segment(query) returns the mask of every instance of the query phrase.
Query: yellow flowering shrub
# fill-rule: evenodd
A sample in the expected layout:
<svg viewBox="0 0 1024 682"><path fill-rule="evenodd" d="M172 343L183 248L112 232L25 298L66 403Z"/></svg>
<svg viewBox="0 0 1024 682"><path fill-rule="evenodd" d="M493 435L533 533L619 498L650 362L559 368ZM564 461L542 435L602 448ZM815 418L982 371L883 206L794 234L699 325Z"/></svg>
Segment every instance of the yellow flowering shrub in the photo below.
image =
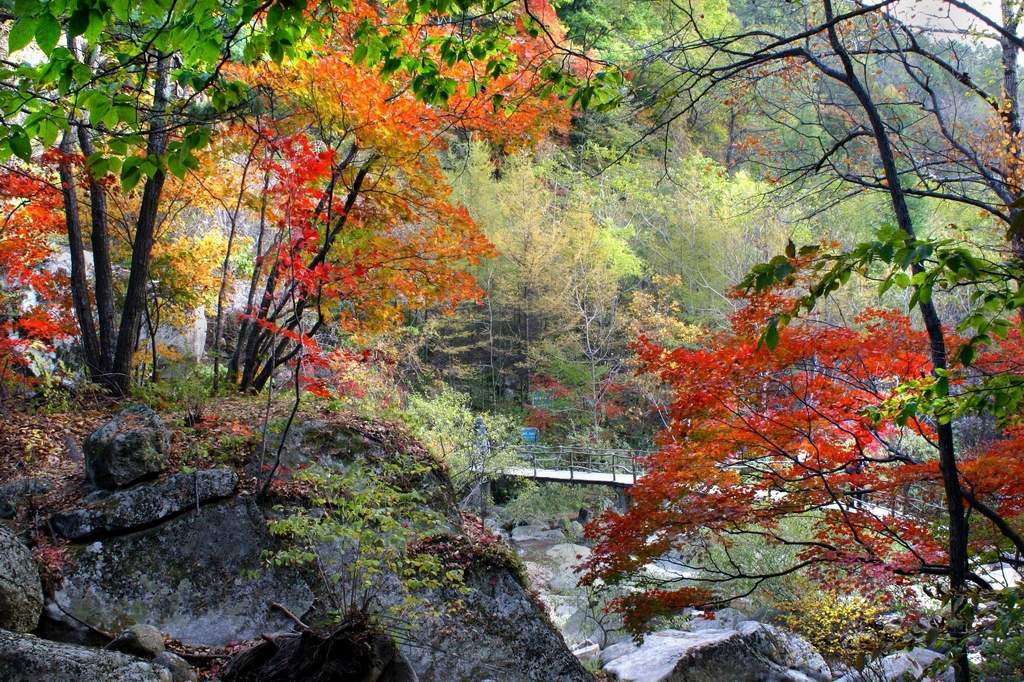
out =
<svg viewBox="0 0 1024 682"><path fill-rule="evenodd" d="M832 590L811 592L785 605L785 614L782 619L786 625L809 641L827 660L861 668L869 661L888 652L906 634L900 629L885 625L882 620L884 609L861 596L845 594Z"/></svg>

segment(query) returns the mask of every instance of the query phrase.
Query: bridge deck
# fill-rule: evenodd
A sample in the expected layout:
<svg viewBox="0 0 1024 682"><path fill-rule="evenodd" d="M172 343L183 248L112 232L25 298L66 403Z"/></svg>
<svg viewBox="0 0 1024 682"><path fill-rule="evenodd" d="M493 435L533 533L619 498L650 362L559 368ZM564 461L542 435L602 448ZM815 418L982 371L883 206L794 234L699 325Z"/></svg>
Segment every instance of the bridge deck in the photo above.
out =
<svg viewBox="0 0 1024 682"><path fill-rule="evenodd" d="M529 478L548 481L562 481L627 486L632 486L635 482L634 475L626 473L611 473L553 469L526 467L512 467L504 470L504 474L508 476Z"/></svg>

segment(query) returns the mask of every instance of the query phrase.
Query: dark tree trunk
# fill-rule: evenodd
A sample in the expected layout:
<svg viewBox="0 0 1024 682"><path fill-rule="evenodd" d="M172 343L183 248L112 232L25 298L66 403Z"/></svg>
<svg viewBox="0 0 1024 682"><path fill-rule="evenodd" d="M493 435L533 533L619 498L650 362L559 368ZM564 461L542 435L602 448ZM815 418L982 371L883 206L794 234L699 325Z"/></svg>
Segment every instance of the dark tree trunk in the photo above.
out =
<svg viewBox="0 0 1024 682"><path fill-rule="evenodd" d="M149 337L152 367L151 374L151 382L156 383L159 377L158 372L158 356L157 333L159 326L159 311L154 301L155 316L151 312L147 297L144 314L147 331Z"/></svg>
<svg viewBox="0 0 1024 682"><path fill-rule="evenodd" d="M259 228L255 250L255 263L252 276L250 280L243 320L240 325L234 349L227 370L233 383L239 383L239 371L244 362L243 349L247 347L249 335L254 332L255 328L250 318L254 311L254 302L260 276L263 269L263 259L276 248L276 242L264 253L263 243L266 235L266 212L267 208L266 195L269 188L270 177L269 172L265 172L260 208Z"/></svg>
<svg viewBox="0 0 1024 682"><path fill-rule="evenodd" d="M110 254L106 194L103 185L90 174L89 187L91 231L91 244L93 253L95 296L99 330L99 344L104 372L108 372L112 369L115 340L115 315L112 266ZM78 125L79 144L83 154L87 158L94 153L95 149L88 131L84 126Z"/></svg>
<svg viewBox="0 0 1024 682"><path fill-rule="evenodd" d="M944 488L949 529L948 549L949 561L951 632L955 642L954 669L957 682L970 682L970 672L965 643L966 589L968 567L967 554L968 529L956 458L955 445L951 424L939 424L937 428L939 459ZM910 241L917 237L885 125L869 92L856 74L855 67L832 22L834 18L831 0L824 0L830 43L843 64L843 73L837 73L822 65L818 67L849 87L868 117L889 191L890 200L898 225ZM935 371L947 368L947 351L940 318L933 303L921 301L918 306L925 325L929 341L930 358ZM915 273L923 271L923 265L916 263L911 266Z"/></svg>
<svg viewBox="0 0 1024 682"><path fill-rule="evenodd" d="M166 175L164 168L160 167L145 181L132 249L132 258L112 370L112 383L117 390L126 395L129 390L131 362L135 338L138 332L145 304L148 282L150 258L154 240L159 204ZM147 156L157 157L167 150L167 133L165 117L168 99L167 89L170 57L162 54L157 62L153 101L153 113L147 145Z"/></svg>
<svg viewBox="0 0 1024 682"><path fill-rule="evenodd" d="M100 348L96 333L89 296L87 273L74 174L68 155L72 152L71 126L61 139L60 150L63 155L58 167L61 184L70 257L70 279L72 295L72 301L82 338L82 348L85 362L92 380L101 381L104 376Z"/></svg>
<svg viewBox="0 0 1024 682"><path fill-rule="evenodd" d="M213 347L213 377L211 391L211 395L216 395L219 386L220 350L223 322L224 303L233 245L236 236L238 220L248 175L258 144L258 140L251 148L243 170L236 202L230 216L230 229L223 262L220 282L218 290ZM259 270L254 269L254 274Z"/></svg>
<svg viewBox="0 0 1024 682"><path fill-rule="evenodd" d="M256 324L248 324L244 340L240 334L236 351L242 371L238 386L242 391L260 391L272 377L274 367L282 366L295 355L298 345L289 350L291 343L286 339L279 340L274 332ZM340 163L335 167L327 190L316 210L315 216L327 211L326 228L322 245L306 267L314 268L327 260L331 248L346 224L347 216L354 206L373 161L372 157L364 162L355 176L347 194L343 209L335 220L331 220L332 210L330 206L336 182L342 171L354 161L358 149L353 145ZM269 272L259 309L254 317L275 324L285 315L288 303L292 303L292 311L278 326L293 332L298 327L309 301L310 293L298 294L296 282L287 283L279 295L276 288L281 282L281 273L276 261ZM318 330L323 321L318 320L312 330ZM244 350L239 351L244 341Z"/></svg>

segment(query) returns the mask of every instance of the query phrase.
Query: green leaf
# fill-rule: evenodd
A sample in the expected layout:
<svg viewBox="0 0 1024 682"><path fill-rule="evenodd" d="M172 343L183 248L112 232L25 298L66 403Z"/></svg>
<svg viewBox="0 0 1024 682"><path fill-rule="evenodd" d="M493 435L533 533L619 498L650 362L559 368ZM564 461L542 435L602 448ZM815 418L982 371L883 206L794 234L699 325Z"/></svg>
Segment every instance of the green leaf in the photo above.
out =
<svg viewBox="0 0 1024 682"><path fill-rule="evenodd" d="M135 156L124 159L121 170L121 181L122 187L125 191L129 191L137 185L141 178L142 174L141 165L144 162L142 157Z"/></svg>
<svg viewBox="0 0 1024 682"><path fill-rule="evenodd" d="M8 50L12 53L28 45L32 40L35 34L35 30L37 21L34 17L22 17L17 20L12 27L8 39Z"/></svg>
<svg viewBox="0 0 1024 682"><path fill-rule="evenodd" d="M9 138L9 143L11 151L20 158L26 162L30 161L32 151L30 139L23 129L19 128L13 129Z"/></svg>
<svg viewBox="0 0 1024 682"><path fill-rule="evenodd" d="M78 36L84 33L88 27L89 23L90 11L88 6L84 4L79 4L71 14L67 23L67 31L69 36L73 37Z"/></svg>
<svg viewBox="0 0 1024 682"><path fill-rule="evenodd" d="M49 13L45 13L40 16L37 24L35 28L35 41L43 52L49 56L55 47L60 36L61 28L57 19Z"/></svg>
<svg viewBox="0 0 1024 682"><path fill-rule="evenodd" d="M766 346L770 350L774 350L778 345L779 340L778 321L778 317L773 317L770 321L766 330L763 336L763 340Z"/></svg>

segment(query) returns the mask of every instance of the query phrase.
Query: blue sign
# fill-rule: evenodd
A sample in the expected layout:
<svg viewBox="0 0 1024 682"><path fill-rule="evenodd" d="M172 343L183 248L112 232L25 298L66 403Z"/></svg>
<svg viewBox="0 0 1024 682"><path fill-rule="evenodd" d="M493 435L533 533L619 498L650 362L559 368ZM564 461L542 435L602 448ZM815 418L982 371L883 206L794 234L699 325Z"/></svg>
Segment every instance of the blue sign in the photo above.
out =
<svg viewBox="0 0 1024 682"><path fill-rule="evenodd" d="M521 438L524 443L537 443L539 440L539 429L535 427L521 427Z"/></svg>

